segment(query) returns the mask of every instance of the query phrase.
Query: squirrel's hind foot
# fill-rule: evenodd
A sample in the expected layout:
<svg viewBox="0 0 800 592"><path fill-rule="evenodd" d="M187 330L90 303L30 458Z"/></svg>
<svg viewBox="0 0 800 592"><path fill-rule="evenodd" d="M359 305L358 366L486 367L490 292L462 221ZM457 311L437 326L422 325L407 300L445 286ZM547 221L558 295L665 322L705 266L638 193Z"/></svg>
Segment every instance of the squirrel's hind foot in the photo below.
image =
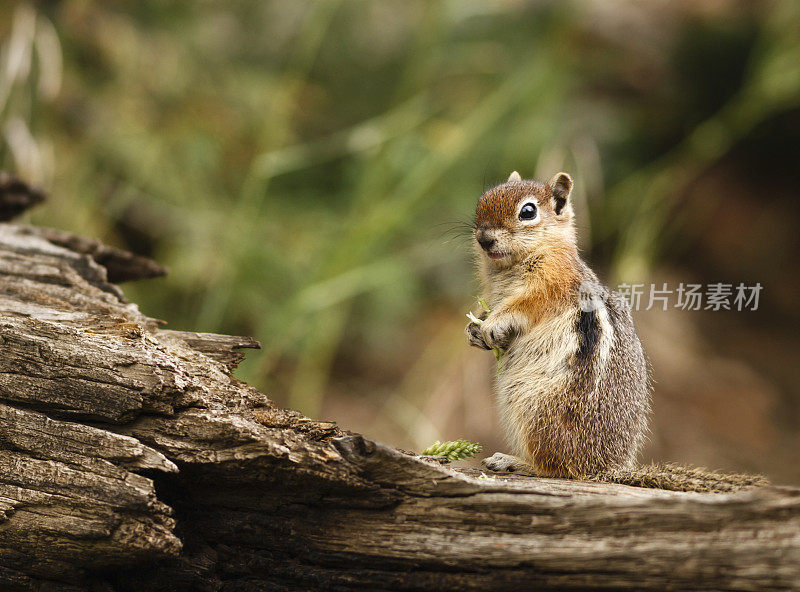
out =
<svg viewBox="0 0 800 592"><path fill-rule="evenodd" d="M491 456L482 460L482 465L493 472L500 473L510 473L528 476L537 476L538 474L535 468L530 464L518 457L498 452Z"/></svg>

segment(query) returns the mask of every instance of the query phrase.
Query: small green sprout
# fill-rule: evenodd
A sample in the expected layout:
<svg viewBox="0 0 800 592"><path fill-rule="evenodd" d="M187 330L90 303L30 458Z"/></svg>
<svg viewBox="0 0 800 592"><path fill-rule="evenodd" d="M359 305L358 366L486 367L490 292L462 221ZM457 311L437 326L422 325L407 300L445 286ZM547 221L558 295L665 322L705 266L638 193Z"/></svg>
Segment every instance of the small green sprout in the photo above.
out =
<svg viewBox="0 0 800 592"><path fill-rule="evenodd" d="M471 458L482 451L482 446L478 443L473 443L463 439L454 441L440 442L438 440L424 450L422 454L428 456L443 456L453 461Z"/></svg>

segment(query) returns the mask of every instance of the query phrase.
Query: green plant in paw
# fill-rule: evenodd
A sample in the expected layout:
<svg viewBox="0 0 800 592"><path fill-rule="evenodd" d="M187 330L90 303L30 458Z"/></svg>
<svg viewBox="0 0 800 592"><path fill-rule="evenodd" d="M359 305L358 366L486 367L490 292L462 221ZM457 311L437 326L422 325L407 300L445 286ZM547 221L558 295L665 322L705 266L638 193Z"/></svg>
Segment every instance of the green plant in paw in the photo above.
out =
<svg viewBox="0 0 800 592"><path fill-rule="evenodd" d="M505 352L504 350L498 347L493 347L492 350L495 356L497 363L497 372L499 373L501 369L501 361ZM481 297L477 297L477 301L479 304L487 314L491 312L491 310L485 300ZM483 324L483 320L475 316L470 311L466 316L470 321L479 325Z"/></svg>
<svg viewBox="0 0 800 592"><path fill-rule="evenodd" d="M448 441L444 442L436 441L422 452L423 455L432 456L443 456L453 461L471 458L482 451L482 446L478 443L474 443L464 439L459 439L454 441Z"/></svg>

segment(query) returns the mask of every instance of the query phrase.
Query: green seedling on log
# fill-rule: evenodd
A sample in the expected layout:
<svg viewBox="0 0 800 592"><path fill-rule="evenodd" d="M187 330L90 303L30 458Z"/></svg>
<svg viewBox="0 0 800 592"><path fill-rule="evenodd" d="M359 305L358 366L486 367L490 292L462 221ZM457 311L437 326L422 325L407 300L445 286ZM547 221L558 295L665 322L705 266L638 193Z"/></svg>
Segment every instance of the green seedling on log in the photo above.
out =
<svg viewBox="0 0 800 592"><path fill-rule="evenodd" d="M424 450L421 454L429 456L443 456L453 461L471 458L482 451L482 446L478 443L474 443L464 439L459 439L455 441L440 442L438 440Z"/></svg>

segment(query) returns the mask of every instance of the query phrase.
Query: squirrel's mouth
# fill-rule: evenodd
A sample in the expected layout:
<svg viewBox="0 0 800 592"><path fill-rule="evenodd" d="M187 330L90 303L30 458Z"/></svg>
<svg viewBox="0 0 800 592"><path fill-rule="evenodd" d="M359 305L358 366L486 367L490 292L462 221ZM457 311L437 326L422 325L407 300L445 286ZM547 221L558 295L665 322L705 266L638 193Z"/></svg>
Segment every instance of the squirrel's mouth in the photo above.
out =
<svg viewBox="0 0 800 592"><path fill-rule="evenodd" d="M497 260L505 258L508 254L504 252L491 252L487 251L487 255L490 259Z"/></svg>

